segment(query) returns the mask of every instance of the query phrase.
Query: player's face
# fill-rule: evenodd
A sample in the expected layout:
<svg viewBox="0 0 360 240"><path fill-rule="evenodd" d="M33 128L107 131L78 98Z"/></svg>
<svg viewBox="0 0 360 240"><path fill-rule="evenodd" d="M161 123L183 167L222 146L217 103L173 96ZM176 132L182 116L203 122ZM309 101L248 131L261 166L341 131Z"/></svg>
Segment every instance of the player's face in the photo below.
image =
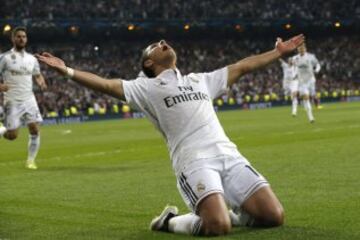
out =
<svg viewBox="0 0 360 240"><path fill-rule="evenodd" d="M17 31L13 37L12 38L13 43L16 49L20 49L20 50L26 47L27 41L27 37L26 32L22 31Z"/></svg>
<svg viewBox="0 0 360 240"><path fill-rule="evenodd" d="M303 44L298 47L298 51L302 56L306 51L306 46Z"/></svg>
<svg viewBox="0 0 360 240"><path fill-rule="evenodd" d="M152 44L148 46L145 50L146 53L150 60L151 59L156 64L167 66L175 65L177 57L175 52L173 48L164 40Z"/></svg>

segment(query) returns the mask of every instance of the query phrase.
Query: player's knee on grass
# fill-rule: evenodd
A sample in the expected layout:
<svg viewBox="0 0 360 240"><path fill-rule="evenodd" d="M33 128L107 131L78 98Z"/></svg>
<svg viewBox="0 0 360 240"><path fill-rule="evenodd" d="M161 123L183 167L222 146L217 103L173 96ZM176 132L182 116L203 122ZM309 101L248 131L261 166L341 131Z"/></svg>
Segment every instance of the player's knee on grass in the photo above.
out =
<svg viewBox="0 0 360 240"><path fill-rule="evenodd" d="M201 235L208 236L217 236L224 235L228 234L231 230L231 221L229 216L227 207L224 199L222 195L218 193L216 193L208 196L202 200L199 205L198 212L202 220Z"/></svg>
<svg viewBox="0 0 360 240"><path fill-rule="evenodd" d="M38 135L39 133L39 129L37 125L35 124L30 124L28 125L29 133L32 135Z"/></svg>
<svg viewBox="0 0 360 240"><path fill-rule="evenodd" d="M207 219L203 219L202 228L202 234L205 236L219 236L228 234L231 230L231 222L229 218L215 217L217 218Z"/></svg>
<svg viewBox="0 0 360 240"><path fill-rule="evenodd" d="M266 226L269 227L276 227L280 226L284 224L284 211L281 205L279 206L278 206L269 210L263 218L264 221Z"/></svg>
<svg viewBox="0 0 360 240"><path fill-rule="evenodd" d="M12 130L8 131L4 134L4 138L8 139L6 140L11 140L11 141L16 139L17 137L17 132L15 131L10 131Z"/></svg>
<svg viewBox="0 0 360 240"><path fill-rule="evenodd" d="M254 193L242 206L243 210L247 213L254 218L254 223L251 225L254 227L275 227L283 225L284 221L284 210L281 203L273 192L270 187L263 187Z"/></svg>
<svg viewBox="0 0 360 240"><path fill-rule="evenodd" d="M32 135L39 135L39 131L37 129L35 130L29 130L29 133Z"/></svg>

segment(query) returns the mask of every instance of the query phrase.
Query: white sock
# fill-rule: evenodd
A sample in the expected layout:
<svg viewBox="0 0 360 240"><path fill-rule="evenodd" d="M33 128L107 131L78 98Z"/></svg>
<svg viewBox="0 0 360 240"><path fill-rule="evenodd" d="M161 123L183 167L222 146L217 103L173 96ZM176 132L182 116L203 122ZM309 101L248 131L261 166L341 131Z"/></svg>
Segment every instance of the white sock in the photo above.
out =
<svg viewBox="0 0 360 240"><path fill-rule="evenodd" d="M242 227L246 226L251 227L254 223L254 218L249 215L248 213L243 210L242 209L240 213L237 214L231 210L230 209L229 213L232 225L232 226L237 227Z"/></svg>
<svg viewBox="0 0 360 240"><path fill-rule="evenodd" d="M292 114L295 115L297 114L297 111L298 101L297 97L294 97L292 100Z"/></svg>
<svg viewBox="0 0 360 240"><path fill-rule="evenodd" d="M174 217L169 220L168 228L170 232L182 234L193 235L199 235L201 228L201 224L202 222L200 217L192 213L187 214Z"/></svg>
<svg viewBox="0 0 360 240"><path fill-rule="evenodd" d="M40 135L29 135L28 150L28 157L27 161L35 161L35 159L37 155L40 145Z"/></svg>
<svg viewBox="0 0 360 240"><path fill-rule="evenodd" d="M314 119L312 112L312 108L309 100L303 100L304 104L304 107L307 113L309 121L313 121Z"/></svg>
<svg viewBox="0 0 360 240"><path fill-rule="evenodd" d="M1 126L0 129L0 137L4 135L6 133L7 129L3 126Z"/></svg>

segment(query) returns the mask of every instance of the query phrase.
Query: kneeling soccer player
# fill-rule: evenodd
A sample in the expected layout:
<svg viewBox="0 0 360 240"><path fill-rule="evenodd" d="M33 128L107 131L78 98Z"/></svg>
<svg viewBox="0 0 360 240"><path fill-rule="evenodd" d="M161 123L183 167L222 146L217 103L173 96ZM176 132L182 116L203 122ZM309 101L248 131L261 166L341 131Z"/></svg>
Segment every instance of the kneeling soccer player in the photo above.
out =
<svg viewBox="0 0 360 240"><path fill-rule="evenodd" d="M143 75L132 81L126 81L118 79L108 80L93 74L66 67L64 61L47 53L37 55L38 59L52 67L62 74L87 87L124 100L133 107L143 112L162 134L166 140L178 184L178 188L184 200L193 213L178 216L177 207L166 207L162 213L151 222L151 230L197 235L209 236L226 235L231 229L232 225L238 225L264 227L272 227L282 225L284 220L283 208L264 177L253 168L250 164L239 152L236 147L225 134L212 105L212 100L226 92L227 88L234 83L243 75L266 65L295 50L304 40L304 36L300 35L287 41L277 40L275 49L262 54L253 56L212 72L182 75L175 65L177 57L174 49L163 40L150 45L143 51L142 62ZM229 212L227 204L235 211Z"/></svg>

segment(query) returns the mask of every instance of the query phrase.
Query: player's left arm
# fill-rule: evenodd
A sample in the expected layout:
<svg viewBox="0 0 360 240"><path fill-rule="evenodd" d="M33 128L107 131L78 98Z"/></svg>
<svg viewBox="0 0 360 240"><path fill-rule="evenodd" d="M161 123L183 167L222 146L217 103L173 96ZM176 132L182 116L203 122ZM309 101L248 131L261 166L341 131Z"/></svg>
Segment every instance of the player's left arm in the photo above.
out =
<svg viewBox="0 0 360 240"><path fill-rule="evenodd" d="M300 34L284 42L279 37L276 42L275 47L273 50L260 54L245 58L233 64L228 66L228 80L227 85L230 86L233 84L242 76L265 66L269 64L287 54L293 51L300 45L304 42L304 35Z"/></svg>
<svg viewBox="0 0 360 240"><path fill-rule="evenodd" d="M43 76L40 71L40 65L37 59L35 57L34 60L34 64L32 72L33 78L38 86L39 86L41 90L46 90L47 86L46 82Z"/></svg>
<svg viewBox="0 0 360 240"><path fill-rule="evenodd" d="M45 90L47 89L47 85L45 80L42 74L41 73L33 76L35 81L40 88L41 90Z"/></svg>

